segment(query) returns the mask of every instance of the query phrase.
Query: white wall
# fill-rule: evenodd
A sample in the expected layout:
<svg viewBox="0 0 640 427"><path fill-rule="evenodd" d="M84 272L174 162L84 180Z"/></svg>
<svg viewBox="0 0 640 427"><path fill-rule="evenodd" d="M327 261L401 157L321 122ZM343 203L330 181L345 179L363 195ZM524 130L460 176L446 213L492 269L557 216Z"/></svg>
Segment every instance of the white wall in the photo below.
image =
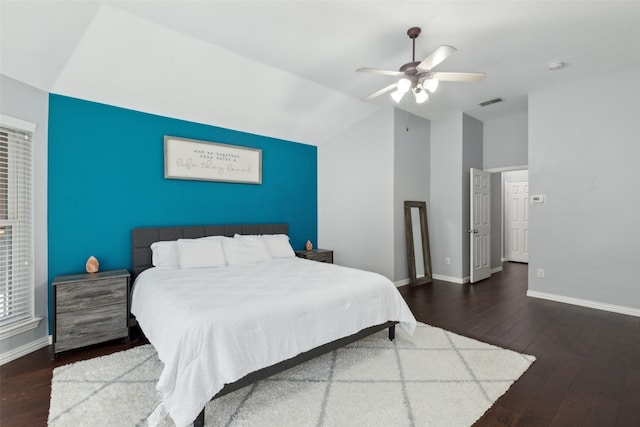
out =
<svg viewBox="0 0 640 427"><path fill-rule="evenodd" d="M375 113L318 147L318 247L334 249L334 263L377 272L393 280L394 276L394 211L393 207L394 177L394 112L388 108Z"/></svg>
<svg viewBox="0 0 640 427"><path fill-rule="evenodd" d="M528 163L528 115L526 111L522 113L516 113L503 117L491 120L484 121L483 134L483 170L507 168L518 166L526 166Z"/></svg>
<svg viewBox="0 0 640 427"><path fill-rule="evenodd" d="M430 200L428 204L428 215L431 250L431 259L434 278L455 281L461 281L463 276L462 241L462 181L463 117L462 112L431 122L431 177ZM445 257L451 258L451 264L445 265Z"/></svg>
<svg viewBox="0 0 640 427"><path fill-rule="evenodd" d="M640 287L638 283L638 262L640 258L640 115L638 104L640 97L640 68L580 81L545 91L533 92L529 97L529 178L531 194L545 194L548 200L546 205L532 205L530 213L530 244L529 287L531 291L619 306L640 309ZM536 278L538 268L545 269L545 279Z"/></svg>
<svg viewBox="0 0 640 427"><path fill-rule="evenodd" d="M431 206L429 214L433 274L436 279L462 283L468 280L470 269L470 244L468 232L470 217L470 168L482 168L483 160L483 123L461 112L431 123ZM445 264L445 258L450 258L451 264Z"/></svg>
<svg viewBox="0 0 640 427"><path fill-rule="evenodd" d="M430 179L430 121L399 110L381 110L318 147L318 242L320 247L334 249L334 263L379 272L398 284L404 284L408 278L403 204L405 200L429 201Z"/></svg>
<svg viewBox="0 0 640 427"><path fill-rule="evenodd" d="M394 217L394 252L395 258L394 281L398 282L408 278L408 269L404 212L404 201L408 200L429 202L430 184L430 121L396 109L394 115L394 199L393 203Z"/></svg>
<svg viewBox="0 0 640 427"><path fill-rule="evenodd" d="M528 111L512 114L483 122L483 169L496 171L509 170L516 168L526 168L528 163ZM491 242L491 269L500 268L504 254L504 237L503 233L504 225L503 215L504 211L503 202L504 196L503 192L504 182L499 172L491 174L491 219L492 223Z"/></svg>
<svg viewBox="0 0 640 427"><path fill-rule="evenodd" d="M47 146L48 124L48 97L47 93L0 74L0 85L2 92L0 99L0 113L19 119L36 124L37 128L33 139L34 147L34 161L33 165L34 173L34 237L35 249L34 253L35 283L35 317L42 318L37 328L25 332L0 341L0 359L5 362L36 349L48 345L48 293L47 272L48 268L47 257Z"/></svg>

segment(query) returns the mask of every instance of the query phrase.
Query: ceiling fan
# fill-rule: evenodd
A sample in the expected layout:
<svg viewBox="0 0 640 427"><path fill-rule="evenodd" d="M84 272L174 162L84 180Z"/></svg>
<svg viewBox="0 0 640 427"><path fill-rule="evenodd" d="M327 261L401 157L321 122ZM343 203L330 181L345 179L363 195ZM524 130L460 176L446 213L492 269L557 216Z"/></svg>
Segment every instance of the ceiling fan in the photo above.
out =
<svg viewBox="0 0 640 427"><path fill-rule="evenodd" d="M359 68L355 71L360 72L400 77L398 81L377 91L362 99L362 101L367 101L395 89L391 96L397 104L409 90L413 92L416 102L420 104L428 101L429 93L435 92L440 81L451 82L476 82L485 78L485 73L453 72L435 72L431 70L458 50L452 46L442 45L421 62L415 60L415 40L422 30L418 27L408 28L407 34L413 41L413 52L412 61L401 66L398 71L376 69L372 68Z"/></svg>

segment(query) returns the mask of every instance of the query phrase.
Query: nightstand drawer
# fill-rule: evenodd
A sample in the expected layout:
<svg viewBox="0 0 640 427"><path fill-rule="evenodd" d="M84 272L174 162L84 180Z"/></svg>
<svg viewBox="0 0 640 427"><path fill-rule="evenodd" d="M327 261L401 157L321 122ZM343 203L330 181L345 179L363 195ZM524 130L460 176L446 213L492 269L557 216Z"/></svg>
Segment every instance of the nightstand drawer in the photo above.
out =
<svg viewBox="0 0 640 427"><path fill-rule="evenodd" d="M123 337L128 334L127 316L123 315L127 310L127 305L126 300L124 302L117 304L66 313L59 313L56 322L56 341L55 350L57 352Z"/></svg>
<svg viewBox="0 0 640 427"><path fill-rule="evenodd" d="M303 250L295 251L296 256L302 258L320 262L333 263L333 250L317 249L313 249L309 251Z"/></svg>
<svg viewBox="0 0 640 427"><path fill-rule="evenodd" d="M319 253L309 257L307 257L308 259L320 262L333 263L333 253L331 252L327 252L325 253Z"/></svg>
<svg viewBox="0 0 640 427"><path fill-rule="evenodd" d="M126 304L127 298L128 278L109 278L88 282L80 282L57 287L56 292L57 314L68 312L93 308L120 303Z"/></svg>

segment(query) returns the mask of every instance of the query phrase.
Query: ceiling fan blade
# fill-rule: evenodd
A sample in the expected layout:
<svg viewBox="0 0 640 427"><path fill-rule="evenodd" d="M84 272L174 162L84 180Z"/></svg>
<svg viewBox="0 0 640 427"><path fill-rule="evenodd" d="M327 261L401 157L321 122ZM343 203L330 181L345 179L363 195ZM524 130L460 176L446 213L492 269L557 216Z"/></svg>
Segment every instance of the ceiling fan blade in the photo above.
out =
<svg viewBox="0 0 640 427"><path fill-rule="evenodd" d="M396 88L396 83L393 83L373 93L366 97L361 99L361 101L368 101L374 98L392 90Z"/></svg>
<svg viewBox="0 0 640 427"><path fill-rule="evenodd" d="M481 72L434 72L429 74L432 76L440 81L449 82L477 82L483 80L486 76L486 74Z"/></svg>
<svg viewBox="0 0 640 427"><path fill-rule="evenodd" d="M429 71L435 67L446 59L458 50L454 47L445 45L441 45L430 55L416 67L421 71Z"/></svg>
<svg viewBox="0 0 640 427"><path fill-rule="evenodd" d="M385 70L370 68L368 68L364 67L366 68L360 68L356 69L356 72L361 72L375 74L394 76L398 77L404 75L404 73L399 71Z"/></svg>

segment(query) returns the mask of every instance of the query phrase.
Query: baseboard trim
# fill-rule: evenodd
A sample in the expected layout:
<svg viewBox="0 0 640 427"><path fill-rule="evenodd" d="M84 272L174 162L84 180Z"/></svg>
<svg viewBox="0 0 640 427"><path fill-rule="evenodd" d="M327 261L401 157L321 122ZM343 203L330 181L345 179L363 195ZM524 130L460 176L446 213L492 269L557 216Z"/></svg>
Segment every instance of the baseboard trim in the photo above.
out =
<svg viewBox="0 0 640 427"><path fill-rule="evenodd" d="M410 280L411 279L407 279L409 278L394 282L394 285L397 287L405 286L410 284Z"/></svg>
<svg viewBox="0 0 640 427"><path fill-rule="evenodd" d="M470 276L466 276L462 278L442 275L434 274L432 277L437 280L445 281L458 284L463 284L470 283ZM490 274L494 274L503 270L502 266L490 270Z"/></svg>
<svg viewBox="0 0 640 427"><path fill-rule="evenodd" d="M32 352L40 349L50 345L51 340L51 336L46 336L4 353L0 354L0 366L5 364L28 354Z"/></svg>
<svg viewBox="0 0 640 427"><path fill-rule="evenodd" d="M528 290L526 294L529 297L537 298L574 305L622 314L631 316L640 317L640 309L629 307L621 306L594 301L564 296L542 292Z"/></svg>
<svg viewBox="0 0 640 427"><path fill-rule="evenodd" d="M433 277L433 279L459 284L464 284L469 282L470 278L471 277L466 277L462 278L449 276L435 274L431 276Z"/></svg>

